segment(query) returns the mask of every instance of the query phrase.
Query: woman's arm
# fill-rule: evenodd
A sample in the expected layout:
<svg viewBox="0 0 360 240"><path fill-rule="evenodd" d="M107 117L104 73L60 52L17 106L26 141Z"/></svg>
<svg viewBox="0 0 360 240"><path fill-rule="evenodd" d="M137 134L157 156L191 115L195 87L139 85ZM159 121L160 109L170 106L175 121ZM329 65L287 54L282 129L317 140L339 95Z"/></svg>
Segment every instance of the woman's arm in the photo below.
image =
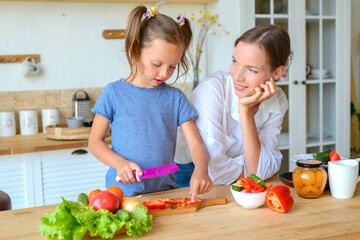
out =
<svg viewBox="0 0 360 240"><path fill-rule="evenodd" d="M243 140L243 146L245 158L245 166L247 174L251 174L252 173L256 174L258 167L260 153L261 149L261 145L255 123L253 110L250 108L246 108L239 106L240 121L242 138ZM244 170L240 176L243 177L244 175Z"/></svg>
<svg viewBox="0 0 360 240"><path fill-rule="evenodd" d="M140 167L135 163L127 160L110 149L104 140L109 126L109 120L102 116L98 114L96 114L94 119L89 138L88 145L90 152L99 160L105 164L115 169L117 169L117 173L124 183L131 183L136 182L136 179L132 171L132 170L136 170L142 176L142 171Z"/></svg>
<svg viewBox="0 0 360 240"><path fill-rule="evenodd" d="M288 102L285 93L279 88L279 92L268 102L262 107L268 109L274 109L266 112L269 115L263 116L265 122L262 125L258 130L258 134L261 144L261 150L259 160L259 165L257 171L257 175L265 180L273 176L280 168L282 159L282 155L279 149L280 145L280 135L282 127L283 120L286 113L288 109Z"/></svg>
<svg viewBox="0 0 360 240"><path fill-rule="evenodd" d="M192 196L192 201L195 201L196 194L203 194L210 191L212 187L213 183L208 174L208 155L197 128L193 120L191 119L186 121L180 125L181 127L189 148L191 156L195 166L194 172L191 178L190 183L190 193Z"/></svg>
<svg viewBox="0 0 360 240"><path fill-rule="evenodd" d="M252 173L257 174L258 167L260 154L261 150L261 145L256 126L254 116L258 110L259 104L269 99L273 96L278 92L278 88L272 78L261 85L255 89L256 93L253 95L248 97L240 98L238 103L239 107L240 121L243 141L243 145L245 158L245 167L248 174Z"/></svg>

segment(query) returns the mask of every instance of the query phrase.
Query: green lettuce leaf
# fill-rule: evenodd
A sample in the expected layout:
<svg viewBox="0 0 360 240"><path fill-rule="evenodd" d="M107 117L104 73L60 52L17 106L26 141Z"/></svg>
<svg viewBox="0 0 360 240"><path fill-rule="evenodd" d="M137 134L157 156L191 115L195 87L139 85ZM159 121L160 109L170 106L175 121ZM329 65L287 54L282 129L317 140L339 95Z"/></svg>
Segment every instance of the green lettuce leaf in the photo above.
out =
<svg viewBox="0 0 360 240"><path fill-rule="evenodd" d="M86 204L69 201L62 198L62 202L53 212L45 214L45 217L41 218L42 224L37 227L40 233L50 239L56 237L61 240L65 239L81 240L88 230L91 236L100 236L105 239L114 237L115 232L124 226L126 226L128 236L139 236L143 234L143 232L151 230L152 220L152 215L148 214L146 206L142 206L132 213L132 219L128 222L119 220L115 214L113 214L107 210L102 210L96 211Z"/></svg>
<svg viewBox="0 0 360 240"><path fill-rule="evenodd" d="M41 218L43 224L38 227L39 231L45 236L49 238L54 238L57 234L59 239L77 239L72 236L80 236L80 240L85 233L81 226L71 214L68 210L68 206L63 198L63 204L59 205L56 210L50 213L46 213L45 217ZM82 231L84 233L81 235Z"/></svg>
<svg viewBox="0 0 360 240"><path fill-rule="evenodd" d="M153 215L149 214L148 213L148 209L144 205L140 205L135 211L131 213L131 215L132 219L130 221L126 222L127 235L137 237L137 236L141 236L145 231L150 231L152 228L152 221Z"/></svg>

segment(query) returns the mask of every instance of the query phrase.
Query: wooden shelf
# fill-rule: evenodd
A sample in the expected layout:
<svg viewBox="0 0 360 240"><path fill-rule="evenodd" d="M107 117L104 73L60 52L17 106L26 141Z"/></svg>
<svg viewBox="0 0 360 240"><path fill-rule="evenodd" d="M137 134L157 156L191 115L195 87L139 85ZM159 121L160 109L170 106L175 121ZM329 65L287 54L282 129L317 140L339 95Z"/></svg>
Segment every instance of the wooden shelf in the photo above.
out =
<svg viewBox="0 0 360 240"><path fill-rule="evenodd" d="M119 30L104 30L103 33L103 37L106 39L124 39L125 37L126 30L125 29L121 29Z"/></svg>
<svg viewBox="0 0 360 240"><path fill-rule="evenodd" d="M0 55L0 63L20 63L24 61L27 57L31 57L36 62L40 62L40 55L38 54L26 54L24 55Z"/></svg>
<svg viewBox="0 0 360 240"><path fill-rule="evenodd" d="M27 153L49 151L75 148L88 147L88 140L60 140L60 141L48 139L46 134L42 133L39 133L34 135L22 135L18 134L14 136L6 137L0 137L0 155L7 155ZM106 144L110 145L112 140L112 136L110 134L105 140Z"/></svg>
<svg viewBox="0 0 360 240"><path fill-rule="evenodd" d="M15 1L22 2L71 2L94 3L143 3L153 3L160 2L160 0L141 0L137 1L125 0L12 0L14 3ZM216 0L167 0L164 2L169 3L189 4L202 4L214 2L218 1ZM7 0L0 0L0 2L3 1L9 1Z"/></svg>

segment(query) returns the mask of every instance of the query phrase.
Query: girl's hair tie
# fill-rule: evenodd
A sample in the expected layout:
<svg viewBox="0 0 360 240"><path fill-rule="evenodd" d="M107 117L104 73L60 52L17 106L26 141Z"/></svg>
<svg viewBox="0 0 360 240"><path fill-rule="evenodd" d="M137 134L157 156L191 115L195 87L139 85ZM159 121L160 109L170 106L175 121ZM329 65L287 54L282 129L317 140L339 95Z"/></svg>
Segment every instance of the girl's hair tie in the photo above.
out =
<svg viewBox="0 0 360 240"><path fill-rule="evenodd" d="M180 25L178 26L183 26L185 24L185 20L184 16L180 16L180 18L175 21Z"/></svg>
<svg viewBox="0 0 360 240"><path fill-rule="evenodd" d="M147 16L147 20L153 17L154 17L159 14L159 12L157 8L153 6L152 7L148 7L146 12L145 15Z"/></svg>
<svg viewBox="0 0 360 240"><path fill-rule="evenodd" d="M173 19L177 24L178 22L179 26L183 26L185 24L185 20L184 16L180 16L180 18L178 19L174 17Z"/></svg>

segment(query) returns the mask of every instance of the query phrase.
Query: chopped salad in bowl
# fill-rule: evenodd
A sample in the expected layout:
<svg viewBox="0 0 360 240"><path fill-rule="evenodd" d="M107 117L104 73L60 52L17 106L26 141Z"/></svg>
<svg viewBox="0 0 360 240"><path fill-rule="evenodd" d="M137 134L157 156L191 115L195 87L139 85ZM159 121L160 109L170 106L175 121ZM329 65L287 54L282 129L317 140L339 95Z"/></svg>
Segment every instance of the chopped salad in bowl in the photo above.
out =
<svg viewBox="0 0 360 240"><path fill-rule="evenodd" d="M254 174L250 174L247 178L239 178L236 182L231 185L231 191L234 198L236 202L240 205L245 208L252 209L257 208L263 205L266 201L266 197L268 190L272 187L271 183L267 184L261 179Z"/></svg>

